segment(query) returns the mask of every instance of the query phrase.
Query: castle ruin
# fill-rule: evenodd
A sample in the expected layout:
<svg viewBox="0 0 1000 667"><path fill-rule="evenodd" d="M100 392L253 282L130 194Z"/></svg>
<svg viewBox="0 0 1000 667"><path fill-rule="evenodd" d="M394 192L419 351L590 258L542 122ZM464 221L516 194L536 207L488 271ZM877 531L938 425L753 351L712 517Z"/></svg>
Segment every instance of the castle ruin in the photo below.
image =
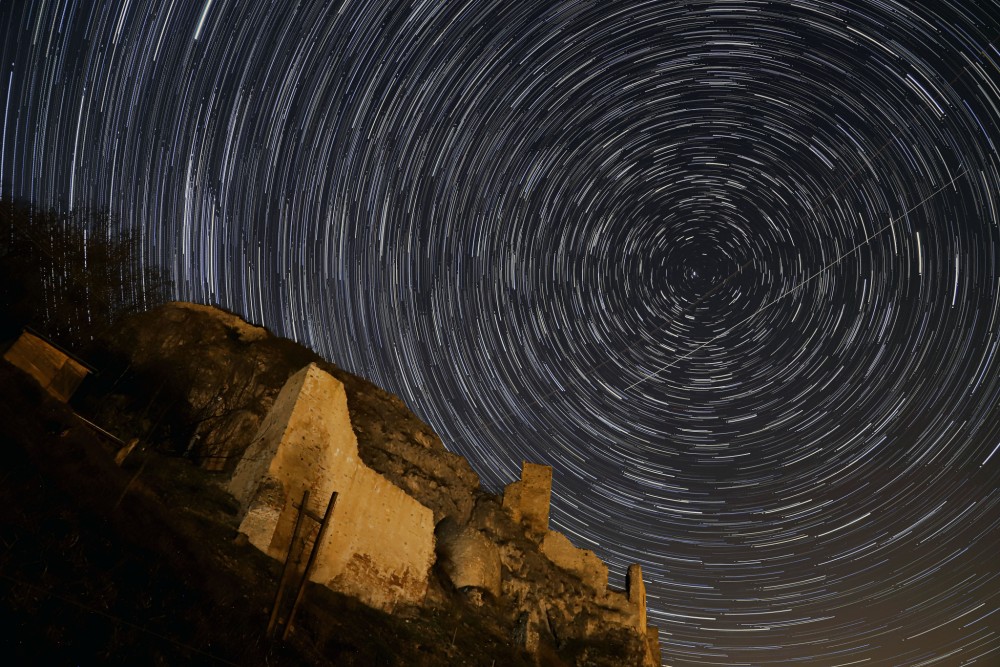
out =
<svg viewBox="0 0 1000 667"><path fill-rule="evenodd" d="M257 548L279 560L287 556L298 511L294 504L307 488L310 492L309 510L315 515L322 515L333 492L338 493L327 535L317 550L318 558L310 579L354 597L377 609L390 610L398 603L420 604L426 595L428 574L434 559L434 513L361 461L350 421L344 385L312 363L287 380L256 436L235 470L229 488L246 510L239 528Z"/></svg>
<svg viewBox="0 0 1000 667"><path fill-rule="evenodd" d="M437 562L457 590L474 593L479 604L483 596L506 597L524 610L518 635L523 646L533 652L538 649L541 633L551 628L550 611L561 601L531 591L532 583L515 579L511 569L520 558L474 523L445 516L436 526L433 512L360 459L343 384L313 363L288 378L233 474L228 488L244 509L239 529L255 547L280 561L288 554L303 492L309 490L308 514L322 515L333 493L338 493L329 528L316 550L317 556L311 579L386 612L401 604L424 605L432 566ZM642 667L659 667L658 630L646 625L645 589L640 565L629 566L625 592L608 587L608 568L594 552L575 547L564 534L548 529L553 468L524 462L520 479L506 486L497 511L506 515L545 559L582 583L588 593L568 606L592 605L599 615L585 622L580 631L587 637L609 627L624 628L638 636L645 651Z"/></svg>
<svg viewBox="0 0 1000 667"><path fill-rule="evenodd" d="M657 627L647 625L646 595L641 566L637 564L629 565L626 577L626 590L622 592L608 589L608 568L593 551L575 547L564 534L548 529L552 479L552 467L523 461L521 479L504 487L503 506L514 520L520 522L528 535L539 543L540 550L553 564L573 574L593 590L597 597L604 598L610 607L621 610L624 623L634 628L644 642L647 654L643 665L660 665L660 651Z"/></svg>

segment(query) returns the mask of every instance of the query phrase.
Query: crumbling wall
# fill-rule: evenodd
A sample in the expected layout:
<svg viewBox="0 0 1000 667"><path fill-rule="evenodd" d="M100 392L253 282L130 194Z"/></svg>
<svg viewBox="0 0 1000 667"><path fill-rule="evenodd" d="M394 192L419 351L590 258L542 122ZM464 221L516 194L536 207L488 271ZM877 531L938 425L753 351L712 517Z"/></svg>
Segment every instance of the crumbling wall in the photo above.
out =
<svg viewBox="0 0 1000 667"><path fill-rule="evenodd" d="M321 517L334 490L338 496L324 542L320 545L311 579L357 598L373 607L389 610L399 603L420 604L426 592L428 574L434 558L433 512L361 462L350 418L343 384L312 363L288 379L232 477L229 489L247 510L239 528L253 544L275 558L283 559L288 551L298 510L295 506L307 488L310 492L309 511Z"/></svg>
<svg viewBox="0 0 1000 667"><path fill-rule="evenodd" d="M43 339L25 330L4 355L4 359L31 376L52 396L62 402L68 402L77 388L89 371L85 366Z"/></svg>
<svg viewBox="0 0 1000 667"><path fill-rule="evenodd" d="M548 531L540 546L541 552L556 565L578 576L581 581L598 592L606 591L608 580L608 568L593 551L576 548L565 535L556 531Z"/></svg>
<svg viewBox="0 0 1000 667"><path fill-rule="evenodd" d="M312 579L361 600L370 606L390 611L397 603L420 604L426 594L429 572L434 560L434 533L433 512L418 502L356 458L353 472L345 465L334 470L333 482L339 493L328 534L322 548L323 558L317 562Z"/></svg>
<svg viewBox="0 0 1000 667"><path fill-rule="evenodd" d="M281 481L276 478L269 478L268 472L288 429L292 427L294 413L308 376L309 366L289 378L282 388L253 439L235 469L228 486L230 492L240 503L242 507L247 508L246 517L258 512L273 510L275 502L262 498L256 502L254 497L260 488L277 484L281 489ZM244 531L255 545L266 552L270 542L272 528L270 533ZM308 413L301 413L295 417L296 427L301 428L301 423ZM309 386L307 394L316 391L315 387Z"/></svg>
<svg viewBox="0 0 1000 667"><path fill-rule="evenodd" d="M502 505L514 521L523 525L527 535L538 542L540 551L555 565L574 574L596 591L603 592L607 589L608 567L591 551L575 547L564 534L548 530L552 480L552 467L523 461L521 479L506 486L503 497Z"/></svg>
<svg viewBox="0 0 1000 667"><path fill-rule="evenodd" d="M646 641L647 658L646 661L650 667L660 667L662 663L662 656L658 633L658 628L655 626L647 626Z"/></svg>
<svg viewBox="0 0 1000 667"><path fill-rule="evenodd" d="M626 575L626 594L629 602L636 612L636 628L640 633L645 634L647 625L646 596L645 586L642 577L642 570L640 565L636 564L632 564L628 568Z"/></svg>
<svg viewBox="0 0 1000 667"><path fill-rule="evenodd" d="M310 492L309 511L321 516L333 491L339 492L329 528L311 578L386 611L401 603L418 604L424 600L435 549L433 512L361 462L342 383L312 364L291 377L277 397L258 434L235 471L229 487L247 509L240 528L256 546L278 559L286 555L298 511L294 506L307 488ZM645 591L639 566L630 567L625 592L608 590L608 568L593 552L575 547L563 534L548 529L552 468L524 462L520 481L508 485L501 504L485 502L469 524L447 517L438 527L438 553L443 571L457 589L483 591L512 605L521 644L536 651L543 636L550 642L559 637L601 637L609 633L630 632L645 652L643 665L653 665L655 636L646 629Z"/></svg>
<svg viewBox="0 0 1000 667"><path fill-rule="evenodd" d="M439 560L443 570L457 590L471 588L490 593L495 598L499 598L501 591L501 559L498 547L472 526L461 526L452 519L446 519L439 524L436 531Z"/></svg>
<svg viewBox="0 0 1000 667"><path fill-rule="evenodd" d="M608 567L594 552L575 547L564 534L548 530L552 477L552 467L524 462L520 480L506 486L502 500L503 511L537 547L534 557L514 540L502 539L500 551L503 563L510 576L503 580L503 594L517 610L515 641L532 653L537 651L543 636L587 638L605 637L624 632L639 640L632 664L641 660L642 667L659 667L660 653L657 628L647 625L646 594L640 565L628 567L625 591L608 589ZM489 512L488 504L483 503L473 515L473 521L496 539L501 538L505 532L498 517ZM544 576L537 562L539 552L547 562L567 573L555 578L551 570ZM557 580L567 574L580 581L569 586ZM544 579L546 591L539 586Z"/></svg>
<svg viewBox="0 0 1000 667"><path fill-rule="evenodd" d="M511 515L515 522L522 523L529 535L540 540L548 532L552 479L552 468L548 466L523 462L522 466L521 479L506 486L503 496L503 506Z"/></svg>
<svg viewBox="0 0 1000 667"><path fill-rule="evenodd" d="M658 667L661 663L661 653L657 627L647 625L646 589L642 576L642 570L640 564L633 564L628 567L626 575L626 595L635 619L635 628L643 640L645 652L643 667Z"/></svg>

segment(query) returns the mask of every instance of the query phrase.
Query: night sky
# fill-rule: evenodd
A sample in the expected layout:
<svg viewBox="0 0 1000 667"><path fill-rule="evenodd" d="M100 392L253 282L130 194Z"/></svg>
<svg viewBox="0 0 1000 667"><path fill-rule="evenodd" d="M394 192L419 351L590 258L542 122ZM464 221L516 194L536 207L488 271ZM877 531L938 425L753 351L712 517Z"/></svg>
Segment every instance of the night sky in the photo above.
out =
<svg viewBox="0 0 1000 667"><path fill-rule="evenodd" d="M176 298L220 305L297 341L399 395L475 468L491 491L516 478L522 459L554 466L553 526L610 563L612 584L621 588L627 563L641 562L667 665L1000 665L1000 105L1000 2L534 1L2 0L0 194L59 209L102 207L142 236L144 259L174 277Z"/></svg>

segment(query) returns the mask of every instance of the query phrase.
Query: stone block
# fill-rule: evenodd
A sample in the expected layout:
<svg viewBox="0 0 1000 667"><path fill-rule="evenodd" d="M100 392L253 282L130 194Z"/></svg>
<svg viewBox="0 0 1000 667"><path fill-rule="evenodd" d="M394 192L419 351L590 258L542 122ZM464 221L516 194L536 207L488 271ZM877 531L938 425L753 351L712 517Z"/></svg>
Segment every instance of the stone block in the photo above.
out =
<svg viewBox="0 0 1000 667"><path fill-rule="evenodd" d="M343 384L312 363L288 379L232 477L229 489L246 510L239 528L255 546L278 560L286 557L298 511L295 505L307 488L310 492L309 511L321 517L334 490L338 497L324 541L319 545L312 580L354 597L375 608L390 610L398 604L420 604L426 594L428 575L434 556L433 512L361 462L350 418Z"/></svg>
<svg viewBox="0 0 1000 667"><path fill-rule="evenodd" d="M4 359L30 376L53 397L62 402L68 402L77 388L89 371L88 367L51 343L29 332L25 331L4 354Z"/></svg>

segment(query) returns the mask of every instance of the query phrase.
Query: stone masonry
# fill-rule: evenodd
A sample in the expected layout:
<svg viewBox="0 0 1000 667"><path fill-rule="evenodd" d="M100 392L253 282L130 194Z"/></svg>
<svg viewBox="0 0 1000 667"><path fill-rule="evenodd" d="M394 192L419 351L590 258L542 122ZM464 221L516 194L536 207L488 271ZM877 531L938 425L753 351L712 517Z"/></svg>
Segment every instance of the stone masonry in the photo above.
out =
<svg viewBox="0 0 1000 667"><path fill-rule="evenodd" d="M288 379L233 474L229 489L245 509L239 529L255 546L276 559L286 558L303 490L310 490L309 512L321 517L333 492L339 493L328 532L319 549L312 580L351 596L375 608L390 611L401 604L423 604L435 556L451 583L480 605L484 595L494 599L516 593L519 586L504 582L499 547L474 526L446 518L435 528L433 512L365 464L359 456L343 384L312 363ZM605 627L627 628L638 635L644 648L643 667L658 666L658 631L646 625L645 589L640 565L629 566L624 592L608 588L608 568L592 551L576 548L564 534L549 530L552 467L524 462L520 480L507 485L500 505L521 528L543 557L584 584L606 616L585 635ZM527 603L521 618L526 649L537 650L540 631L551 626L548 615L561 603L555 599ZM315 537L315 522L306 521Z"/></svg>
<svg viewBox="0 0 1000 667"><path fill-rule="evenodd" d="M319 549L312 580L357 598L375 608L390 610L398 604L421 604L427 591L428 575L434 559L434 524L432 512L361 461L351 424L343 384L312 363L288 379L235 471L229 489L246 510L239 528L257 548L280 560L286 557L298 511L295 506L306 488L310 491L309 511L321 517L334 490L338 495L325 540Z"/></svg>
<svg viewBox="0 0 1000 667"><path fill-rule="evenodd" d="M635 616L636 622L636 629L644 641L646 654L643 664L659 666L661 662L661 652L658 635L658 627L647 625L646 591L642 575L642 570L640 564L633 564L628 567L626 578L626 596Z"/></svg>
<svg viewBox="0 0 1000 667"><path fill-rule="evenodd" d="M49 342L25 330L4 355L4 359L28 374L53 397L62 402L68 402L77 388L89 371L86 366Z"/></svg>
<svg viewBox="0 0 1000 667"><path fill-rule="evenodd" d="M573 573L597 592L604 592L608 583L608 568L593 551L582 549L575 547L565 535L556 531L548 531L541 543L540 548L542 554L555 564L563 569Z"/></svg>
<svg viewBox="0 0 1000 667"><path fill-rule="evenodd" d="M642 571L641 566L637 564L629 565L626 575L626 595L631 606L636 610L637 618L637 630L641 633L645 634L647 621L646 600L646 594L644 582L642 578Z"/></svg>
<svg viewBox="0 0 1000 667"><path fill-rule="evenodd" d="M637 564L630 565L627 571L625 592L608 589L608 568L593 551L576 548L564 534L548 529L552 479L552 467L524 462L520 480L506 485L502 505L512 518L523 526L527 535L538 542L541 553L555 565L573 574L593 590L598 599L605 600L609 621L622 623L638 634L642 641L645 651L642 667L657 667L660 663L660 651L657 628L647 625L646 595L641 566ZM532 645L537 644L537 632L532 632L532 619L526 618L524 646L532 650Z"/></svg>
<svg viewBox="0 0 1000 667"><path fill-rule="evenodd" d="M452 519L448 518L440 523L436 530L437 538L438 559L445 573L456 589L463 590L475 589L478 593L474 597L480 601L483 593L488 593L495 599L499 598L501 591L502 564L498 547L472 526L461 526Z"/></svg>
<svg viewBox="0 0 1000 667"><path fill-rule="evenodd" d="M607 566L591 551L577 548L561 533L549 530L549 515L552 481L552 467L524 462L522 468L521 479L506 486L503 498L503 506L515 521L520 522L528 534L538 542L542 553L552 562L563 569L571 572L596 591L602 592L607 588L608 576Z"/></svg>
<svg viewBox="0 0 1000 667"><path fill-rule="evenodd" d="M530 535L541 539L548 532L550 499L552 482L552 467L524 462L522 468L521 479L506 486L503 496L503 506L511 515L515 521L522 524Z"/></svg>

